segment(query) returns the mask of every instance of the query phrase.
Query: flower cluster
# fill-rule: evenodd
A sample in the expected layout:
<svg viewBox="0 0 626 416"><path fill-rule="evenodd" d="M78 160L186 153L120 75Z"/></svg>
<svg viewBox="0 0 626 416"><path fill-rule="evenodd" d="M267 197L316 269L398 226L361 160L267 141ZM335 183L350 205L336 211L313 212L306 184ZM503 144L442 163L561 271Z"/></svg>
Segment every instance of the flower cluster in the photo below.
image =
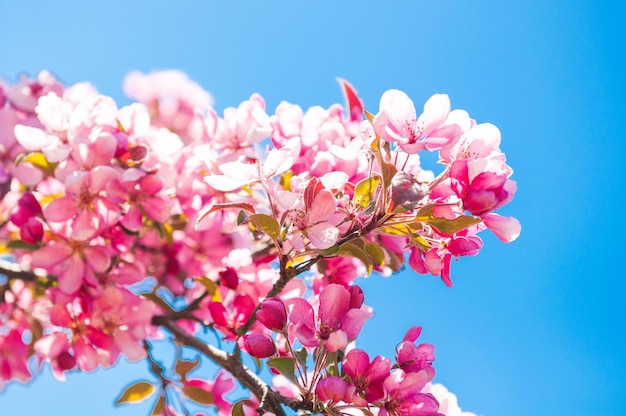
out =
<svg viewBox="0 0 626 416"><path fill-rule="evenodd" d="M149 342L160 337L159 326L169 331L179 344L194 348L227 370L254 393L250 400L234 405L244 413L256 406L280 414L281 403L298 410L336 415L355 408L363 413L441 415L438 401L432 392L434 349L431 344L414 344L421 329L413 327L398 345L395 360L370 356L353 345L371 312L355 280L374 271L388 275L400 269L406 260L417 273L439 276L449 287L451 258L477 254L483 243L478 234L487 228L507 244L519 236L519 222L494 212L512 199L516 188L500 144L500 133L494 125L475 123L464 110L452 110L446 94L430 97L419 116L412 101L400 90L385 91L376 114L368 112L350 84L340 81L348 106L302 108L284 101L269 115L262 97L257 94L219 116L212 106L211 96L180 72L131 73L123 88L137 102L121 108L86 83L65 87L48 72L13 83L0 81L0 245L7 256L0 262L0 387L9 380L27 381L31 376L28 361L47 362L60 380L71 369L86 371L113 365L121 354L133 361L147 356L161 387L155 413L175 414L165 392L173 388L194 403L214 406L222 414L236 411L223 395L233 388L233 381L222 372L215 381L186 377L195 366L178 357L174 372L167 372L152 359ZM256 389L238 355L241 351L263 360L288 382L274 385L277 396ZM235 350L230 354L200 346L195 341L202 328L210 328ZM438 152L442 170L436 174L420 167L420 151ZM141 382L129 387L120 402L152 394L155 386Z"/></svg>

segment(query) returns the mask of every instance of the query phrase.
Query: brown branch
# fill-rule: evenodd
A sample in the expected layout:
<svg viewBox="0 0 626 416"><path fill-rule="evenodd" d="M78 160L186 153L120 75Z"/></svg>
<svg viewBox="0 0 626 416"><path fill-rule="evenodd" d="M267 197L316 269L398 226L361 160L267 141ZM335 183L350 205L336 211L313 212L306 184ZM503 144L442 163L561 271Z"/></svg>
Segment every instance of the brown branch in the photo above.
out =
<svg viewBox="0 0 626 416"><path fill-rule="evenodd" d="M232 374L240 383L251 391L261 402L258 412L262 413L268 410L279 416L285 416L284 410L281 408L282 403L295 410L310 408L308 404L288 399L273 390L260 378L255 373L242 363L238 356L229 354L224 351L204 342L198 338L190 334L178 325L176 321L172 317L162 315L153 317L152 324L158 326L168 329L180 342L195 349Z"/></svg>
<svg viewBox="0 0 626 416"><path fill-rule="evenodd" d="M5 260L0 259L0 274L6 275L9 280L14 279L19 279L25 281L33 282L41 278L47 277L44 271L39 271L39 274L32 271L25 271L16 263Z"/></svg>

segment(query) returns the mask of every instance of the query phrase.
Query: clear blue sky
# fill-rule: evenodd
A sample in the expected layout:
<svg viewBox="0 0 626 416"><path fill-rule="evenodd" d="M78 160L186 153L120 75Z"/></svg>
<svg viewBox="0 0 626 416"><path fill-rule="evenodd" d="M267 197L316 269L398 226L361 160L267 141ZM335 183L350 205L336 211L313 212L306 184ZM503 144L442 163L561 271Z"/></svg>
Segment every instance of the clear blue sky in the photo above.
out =
<svg viewBox="0 0 626 416"><path fill-rule="evenodd" d="M342 101L335 77L348 78L359 91L370 109L376 110L380 94L390 88L403 88L418 104L434 93L449 93L454 108L464 108L479 122L494 122L503 132L503 144L519 188L515 199L502 213L516 216L523 224L522 236L508 247L489 235L479 257L462 259L451 267L455 288L447 289L438 279L405 272L388 279L373 276L363 283L367 302L375 308L376 317L366 324L361 346L375 353L392 355L394 345L410 325L423 325L422 339L436 345L438 379L459 395L461 407L485 415L626 415L626 277L622 255L624 174L620 164L626 152L622 127L626 108L624 50L624 2L568 1L402 1L392 2L318 1L314 2L122 1L0 2L0 75L8 78L49 68L66 82L91 81L102 92L122 101L121 82L129 70L182 69L212 93L219 111L260 91L271 110L283 99L306 106ZM0 395L0 414L133 415L146 413L148 406L113 408L112 403L124 384L150 376L145 362L87 375L70 374L66 383L58 383L46 372L27 387L12 383Z"/></svg>

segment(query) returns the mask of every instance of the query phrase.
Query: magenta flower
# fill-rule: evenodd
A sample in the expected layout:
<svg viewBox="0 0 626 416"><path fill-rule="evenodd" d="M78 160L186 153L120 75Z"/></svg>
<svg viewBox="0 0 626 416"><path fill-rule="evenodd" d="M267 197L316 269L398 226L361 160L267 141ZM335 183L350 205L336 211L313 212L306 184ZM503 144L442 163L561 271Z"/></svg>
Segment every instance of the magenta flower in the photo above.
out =
<svg viewBox="0 0 626 416"><path fill-rule="evenodd" d="M350 340L356 339L364 323L372 315L361 308L350 308L351 300L351 293L342 286L337 284L330 284L323 289L319 296L320 302L318 311L317 324L314 318L313 308L305 299L297 298L291 300L292 308L289 318L292 335L299 339L302 344L307 347L316 347L321 343L327 351L332 352L345 348Z"/></svg>
<svg viewBox="0 0 626 416"><path fill-rule="evenodd" d="M435 360L434 353L434 346L430 344L424 343L417 345L415 343L421 332L421 327L412 327L407 332L402 342L397 345L396 350L396 356L397 366L408 373L424 373L429 381L434 379L435 371L431 364Z"/></svg>
<svg viewBox="0 0 626 416"><path fill-rule="evenodd" d="M386 396L378 414L382 416L445 416L438 412L439 404L432 394L420 393L428 381L425 372L411 373L406 373L401 370L396 370L393 374L389 375L384 381L384 389Z"/></svg>
<svg viewBox="0 0 626 416"><path fill-rule="evenodd" d="M367 352L357 349L352 349L345 357L343 361L342 367L349 379L356 388L356 395L351 401L359 406L365 406L369 403L375 402L383 399L385 395L383 387L384 380L389 376L392 365L392 361L379 355L370 362Z"/></svg>

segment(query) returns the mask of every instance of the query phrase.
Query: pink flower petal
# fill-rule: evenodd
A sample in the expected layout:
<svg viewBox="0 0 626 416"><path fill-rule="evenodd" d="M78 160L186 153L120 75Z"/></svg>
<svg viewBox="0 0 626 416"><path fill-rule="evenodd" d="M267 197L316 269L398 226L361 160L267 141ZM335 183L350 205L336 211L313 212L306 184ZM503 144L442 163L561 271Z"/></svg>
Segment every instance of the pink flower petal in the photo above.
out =
<svg viewBox="0 0 626 416"><path fill-rule="evenodd" d="M500 240L506 243L509 243L517 239L521 232L521 225L518 220L512 217L504 217L494 213L491 213L480 216L486 227L492 231Z"/></svg>

